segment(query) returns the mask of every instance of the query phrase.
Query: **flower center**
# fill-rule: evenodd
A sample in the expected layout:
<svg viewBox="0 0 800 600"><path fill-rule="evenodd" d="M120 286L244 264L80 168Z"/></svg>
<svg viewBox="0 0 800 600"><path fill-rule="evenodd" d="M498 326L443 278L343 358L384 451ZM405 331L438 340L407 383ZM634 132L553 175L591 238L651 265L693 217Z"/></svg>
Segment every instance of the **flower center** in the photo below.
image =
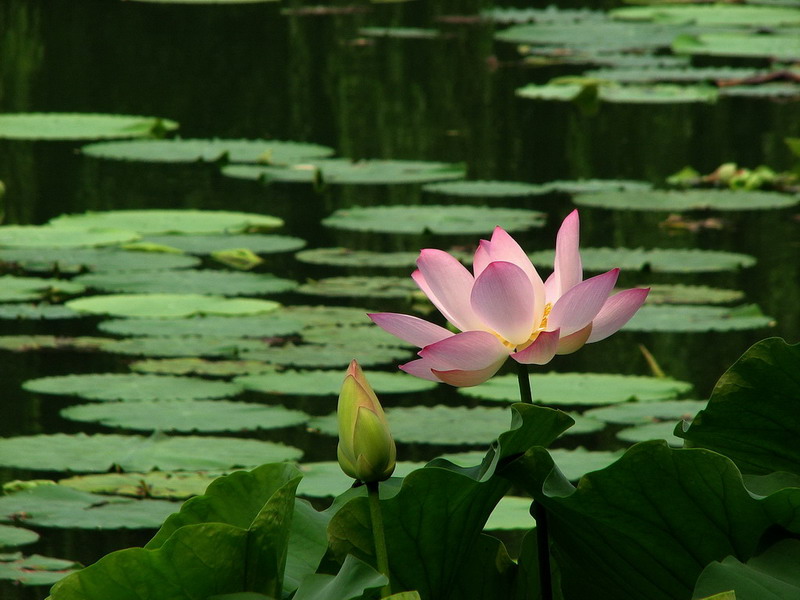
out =
<svg viewBox="0 0 800 600"><path fill-rule="evenodd" d="M546 329L549 315L552 309L552 303L547 302L545 306L542 319L538 327L533 330L529 339L521 344L513 344L504 338L496 332L492 332L507 349L511 352L523 350L532 344L536 340L540 333Z"/></svg>

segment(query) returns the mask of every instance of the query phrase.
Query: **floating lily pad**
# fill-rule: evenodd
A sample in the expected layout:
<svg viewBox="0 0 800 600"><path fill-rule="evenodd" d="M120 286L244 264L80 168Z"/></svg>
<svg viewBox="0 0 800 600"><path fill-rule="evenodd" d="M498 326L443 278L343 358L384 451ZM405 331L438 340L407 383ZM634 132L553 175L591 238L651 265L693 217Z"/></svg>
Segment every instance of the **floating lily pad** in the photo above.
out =
<svg viewBox="0 0 800 600"><path fill-rule="evenodd" d="M703 5L679 4L661 4L653 6L637 6L612 9L609 14L615 19L626 21L665 23L690 23L707 26L725 26L774 27L800 25L800 12L794 7L739 5L718 3Z"/></svg>
<svg viewBox="0 0 800 600"><path fill-rule="evenodd" d="M64 274L78 273L83 270L96 271L152 271L156 270L188 268L198 265L201 261L197 257L181 254L128 251L117 248L94 248L72 249L51 248L21 249L0 249L0 261L17 264L26 271L41 272L56 272Z"/></svg>
<svg viewBox="0 0 800 600"><path fill-rule="evenodd" d="M552 22L571 22L583 20L600 19L605 19L605 13L584 8L578 9L562 9L551 5L545 8L492 7L481 11L481 17L497 23L506 24L533 22L545 23Z"/></svg>
<svg viewBox="0 0 800 600"><path fill-rule="evenodd" d="M326 344L331 343L339 345L351 345L355 347L359 345L380 346L398 346L411 348L415 346L396 337L375 326L342 326L331 325L311 327L303 330L302 336L304 341L308 343Z"/></svg>
<svg viewBox="0 0 800 600"><path fill-rule="evenodd" d="M155 337L143 336L130 339L112 340L103 347L104 351L112 353L134 356L161 357L210 357L237 358L241 352L254 352L269 348L268 343L257 339L250 338L211 336Z"/></svg>
<svg viewBox="0 0 800 600"><path fill-rule="evenodd" d="M134 1L147 3L168 4L173 4L180 5L184 4L195 5L223 5L246 4L252 4L269 2L273 2L278 0L129 0Z"/></svg>
<svg viewBox="0 0 800 600"><path fill-rule="evenodd" d="M72 248L114 245L139 239L139 235L134 231L122 229L115 229L101 226L84 229L75 229L54 227L49 225L38 226L34 225L10 225L0 227L0 246L8 248Z"/></svg>
<svg viewBox="0 0 800 600"><path fill-rule="evenodd" d="M522 209L459 205L440 206L436 205L417 206L394 206L353 207L340 209L321 222L325 225L337 229L356 231L368 231L382 233L398 233L419 234L427 232L438 234L488 234L498 225L509 231L522 231L544 225L545 215L540 212Z"/></svg>
<svg viewBox="0 0 800 600"><path fill-rule="evenodd" d="M673 398L690 390L691 384L669 378L592 373L545 373L530 376L533 402L548 405L603 405L626 402L632 400L650 402ZM517 377L509 375L495 377L478 386L458 389L459 393L484 400L506 402L518 402L520 398Z"/></svg>
<svg viewBox="0 0 800 600"><path fill-rule="evenodd" d="M496 506L489 517L484 527L485 531L530 529L535 526L535 521L531 513L532 498L507 496L501 499Z"/></svg>
<svg viewBox="0 0 800 600"><path fill-rule="evenodd" d="M235 384L224 382L214 382L199 378L158 375L128 374L108 374L86 374L46 377L28 380L22 384L23 389L31 392L55 395L68 395L92 400L107 401L123 400L130 401L161 400L182 400L231 397L243 391L241 387Z"/></svg>
<svg viewBox="0 0 800 600"><path fill-rule="evenodd" d="M602 102L634 104L672 104L700 102L705 103L714 103L718 97L718 90L710 85L678 85L666 84L614 85L600 86L599 91L599 98Z"/></svg>
<svg viewBox="0 0 800 600"><path fill-rule="evenodd" d="M622 452L601 451L589 451L582 447L574 449L553 449L548 451L557 465L562 472L569 480L574 481L578 480L585 474L592 471L603 469L617 460L622 454Z"/></svg>
<svg viewBox="0 0 800 600"><path fill-rule="evenodd" d="M373 160L353 161L343 158L310 161L284 167L266 166L230 165L222 169L223 174L234 178L258 180L266 182L274 181L300 183L315 183L357 185L410 184L456 179L465 177L465 168L459 164L419 161L395 160Z"/></svg>
<svg viewBox="0 0 800 600"><path fill-rule="evenodd" d="M283 164L296 162L303 159L328 157L334 153L333 148L307 143L272 140L199 139L170 139L168 140L139 140L97 143L84 146L81 150L83 154L102 159L142 162L186 163L199 162L216 162L224 159L230 162L243 163Z"/></svg>
<svg viewBox="0 0 800 600"><path fill-rule="evenodd" d="M580 179L576 180L557 180L542 184L555 191L571 195L578 194L584 194L615 191L624 191L639 192L648 190L652 188L651 184L645 181L627 180L599 179Z"/></svg>
<svg viewBox="0 0 800 600"><path fill-rule="evenodd" d="M765 33L705 33L698 35L683 35L676 37L672 45L672 52L698 55L745 57L764 57L787 61L800 59L800 37L795 34Z"/></svg>
<svg viewBox="0 0 800 600"><path fill-rule="evenodd" d="M236 467L253 467L263 463L298 459L302 454L301 450L276 443L234 438L189 436L173 437L158 435L150 437L113 435L53 434L15 437L0 439L0 462L3 466L23 469L74 472L106 472L115 465L125 471L176 470L224 470Z"/></svg>
<svg viewBox="0 0 800 600"><path fill-rule="evenodd" d="M304 327L339 325L370 325L373 323L366 314L374 311L364 308L329 306L307 306L297 305L284 307L281 311L281 315L286 315L303 323Z"/></svg>
<svg viewBox="0 0 800 600"><path fill-rule="evenodd" d="M697 249L644 249L614 248L581 248L582 267L587 271L606 271L616 267L624 271L649 269L653 272L678 273L717 272L734 270L753 266L756 262L755 258L745 254ZM528 255L536 266L553 268L554 250L543 250Z"/></svg>
<svg viewBox="0 0 800 600"><path fill-rule="evenodd" d="M604 429L606 425L605 423L596 419L573 412L566 413L575 421L574 425L561 435L583 435L595 433Z"/></svg>
<svg viewBox="0 0 800 600"><path fill-rule="evenodd" d="M283 221L279 218L260 214L237 212L206 210L188 210L147 209L149 210L121 210L62 215L48 221L52 226L61 228L80 229L117 228L131 230L144 235L179 233L193 234L224 233L239 233L252 230L257 231L270 230L283 226Z"/></svg>
<svg viewBox="0 0 800 600"><path fill-rule="evenodd" d="M643 68L639 69L629 68L613 68L588 71L582 75L589 78L622 83L644 83L667 82L685 83L702 82L714 82L721 80L742 79L755 76L764 75L767 71L755 69L723 67L709 68L685 68Z"/></svg>
<svg viewBox="0 0 800 600"><path fill-rule="evenodd" d="M774 192L744 191L736 190L707 190L661 191L652 190L648 192L626 193L599 193L575 196L574 201L577 205L605 208L617 210L662 211L667 212L695 210L709 210L732 211L773 209L789 207L800 203L800 195L785 194Z"/></svg>
<svg viewBox="0 0 800 600"><path fill-rule="evenodd" d="M411 27L361 27L358 31L359 35L370 37L382 37L402 39L436 39L442 37L442 32L436 29Z"/></svg>
<svg viewBox="0 0 800 600"><path fill-rule="evenodd" d="M342 247L337 248L318 248L306 250L297 253L296 257L299 261L312 264L318 264L356 268L361 267L380 267L393 268L412 267L419 256L419 252L380 252L364 250L354 250Z"/></svg>
<svg viewBox="0 0 800 600"><path fill-rule="evenodd" d="M287 370L287 371L237 377L234 382L249 390L275 395L330 396L338 396L344 379L344 374L339 371L326 371L320 370L298 371ZM437 384L426 380L410 377L402 373L373 372L367 371L366 375L370 384L377 394L408 393L427 391L435 388Z"/></svg>
<svg viewBox="0 0 800 600"><path fill-rule="evenodd" d="M252 315L272 312L281 306L276 302L254 299L232 299L218 296L195 294L115 294L81 298L65 303L70 308L79 312L94 314L107 314L125 317L174 318L208 314L213 315Z"/></svg>
<svg viewBox="0 0 800 600"><path fill-rule="evenodd" d="M574 102L578 100L585 91L585 86L577 83L554 83L552 84L529 84L515 90L515 95L521 98L545 101ZM591 100L596 100L596 92L593 91Z"/></svg>
<svg viewBox="0 0 800 600"><path fill-rule="evenodd" d="M297 287L297 292L306 295L332 297L396 298L401 299L408 299L420 289L410 277L373 276L369 277L355 276L347 277L331 277L305 283Z"/></svg>
<svg viewBox="0 0 800 600"><path fill-rule="evenodd" d="M777 83L750 85L740 85L726 86L720 89L719 94L726 97L761 98L774 99L795 99L800 97L800 84L787 82L779 82Z"/></svg>
<svg viewBox="0 0 800 600"><path fill-rule="evenodd" d="M213 361L199 358L165 358L163 359L147 359L133 362L128 366L132 371L144 373L179 375L202 375L208 377L229 377L248 374L254 374L273 371L275 367L258 361L238 360L217 360Z"/></svg>
<svg viewBox="0 0 800 600"><path fill-rule="evenodd" d="M653 440L666 440L669 445L675 447L683 447L684 444L682 439L677 437L672 433L678 420L644 424L626 428L617 432L616 437L624 442L635 443Z"/></svg>
<svg viewBox="0 0 800 600"><path fill-rule="evenodd" d="M83 566L73 561L49 557L36 554L29 556L24 556L20 553L12 553L10 554L0 554L0 580L5 580L26 586L49 586Z"/></svg>
<svg viewBox="0 0 800 600"><path fill-rule="evenodd" d="M264 273L249 273L213 270L186 270L175 271L141 272L91 273L74 278L75 282L97 290L124 293L203 294L215 294L223 296L259 296L283 293L293 290L298 285L295 281Z"/></svg>
<svg viewBox="0 0 800 600"><path fill-rule="evenodd" d="M647 304L724 304L739 301L744 297L744 292L737 290L714 288L706 286L694 286L678 284L654 284L645 286L651 288L646 300Z"/></svg>
<svg viewBox="0 0 800 600"><path fill-rule="evenodd" d="M78 337L39 335L19 335L17 336L0 336L0 349L19 352L23 352L43 350L96 351L104 349L112 340L106 338L82 336Z"/></svg>
<svg viewBox="0 0 800 600"><path fill-rule="evenodd" d="M4 304L0 306L0 319L17 320L47 320L70 319L83 316L82 315L62 305L56 304L51 304L42 303L38 304Z"/></svg>
<svg viewBox="0 0 800 600"><path fill-rule="evenodd" d="M511 181L465 180L430 184L423 186L423 191L436 194L442 194L452 196L493 198L514 197L523 197L543 195L551 191L547 185L543 185Z"/></svg>
<svg viewBox="0 0 800 600"><path fill-rule="evenodd" d="M145 137L160 136L164 133L178 128L178 124L174 121L149 117L122 115L78 113L7 113L0 116L0 138L9 139L38 140L80 140Z"/></svg>
<svg viewBox="0 0 800 600"><path fill-rule="evenodd" d="M697 412L706 407L707 401L691 400L664 400L664 401L644 403L636 402L631 402L588 410L585 415L610 423L635 424L643 424L666 420L671 423L684 418L690 421Z"/></svg>
<svg viewBox="0 0 800 600"><path fill-rule="evenodd" d="M306 244L305 240L296 237L280 235L240 234L224 235L219 234L215 235L175 235L149 236L143 241L165 246L177 248L191 254L208 255L220 251L245 248L257 254L264 254L288 252L303 248Z"/></svg>
<svg viewBox="0 0 800 600"><path fill-rule="evenodd" d="M283 315L281 310L271 313L249 317L230 317L208 316L177 319L120 319L101 322L98 327L103 332L126 336L171 337L196 336L227 337L253 337L262 338L284 336L299 332L303 326L300 321Z"/></svg>
<svg viewBox="0 0 800 600"><path fill-rule="evenodd" d="M18 277L10 275L0 276L0 302L14 302L39 299L46 295L74 295L84 293L85 287L72 281L26 277Z"/></svg>
<svg viewBox="0 0 800 600"><path fill-rule="evenodd" d="M33 531L19 527L0 525L0 548L8 548L22 546L36 542L40 538L39 534Z"/></svg>
<svg viewBox="0 0 800 600"><path fill-rule="evenodd" d="M356 359L363 366L370 366L393 363L399 361L406 361L409 357L409 351L403 348L382 346L327 344L308 344L298 345L289 344L282 346L275 346L256 351L245 350L241 357L248 359L257 360L276 365L299 367L343 368L350 364L351 360Z"/></svg>
<svg viewBox="0 0 800 600"><path fill-rule="evenodd" d="M59 486L96 494L106 494L159 499L184 500L194 496L203 494L210 483L224 473L220 472L173 472L153 471L148 473L107 473L76 476L59 480Z"/></svg>
<svg viewBox="0 0 800 600"><path fill-rule="evenodd" d="M622 329L628 331L658 331L681 332L722 331L744 330L766 328L774 325L774 319L763 314L757 305L744 305L732 308L710 306L682 305L654 305L652 306L643 306Z"/></svg>
<svg viewBox="0 0 800 600"><path fill-rule="evenodd" d="M273 406L251 403L216 400L186 400L148 401L121 403L89 404L68 407L60 412L61 416L69 420L98 423L107 427L139 431L199 432L248 431L274 429L296 426L305 422L310 418L307 414L280 406Z"/></svg>
<svg viewBox="0 0 800 600"><path fill-rule="evenodd" d="M137 500L129 498L96 495L57 485L45 484L0 497L0 520L11 521L14 515L25 514L23 522L32 526L75 529L130 529L157 528L166 517L180 508L178 503L152 499Z"/></svg>
<svg viewBox="0 0 800 600"><path fill-rule="evenodd" d="M302 463L298 465L299 470L304 474L297 491L298 495L315 498L324 498L339 495L353 485L353 480L344 474L337 461L326 461L328 462ZM403 477L414 470L423 467L425 463L408 462L400 461L396 465L393 477Z"/></svg>

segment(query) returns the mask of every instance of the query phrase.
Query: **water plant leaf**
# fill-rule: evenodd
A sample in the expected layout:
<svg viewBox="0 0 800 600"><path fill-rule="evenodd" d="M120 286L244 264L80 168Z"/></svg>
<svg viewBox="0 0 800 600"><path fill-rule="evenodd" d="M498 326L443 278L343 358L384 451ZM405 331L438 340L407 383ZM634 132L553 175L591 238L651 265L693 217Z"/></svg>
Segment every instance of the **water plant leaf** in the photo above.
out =
<svg viewBox="0 0 800 600"><path fill-rule="evenodd" d="M298 285L295 281L264 273L259 274L213 270L188 270L145 272L91 273L76 277L74 281L78 284L98 290L121 293L208 294L215 294L223 296L261 296L282 293L293 290Z"/></svg>
<svg viewBox="0 0 800 600"><path fill-rule="evenodd" d="M523 197L544 195L550 193L550 188L546 185L535 184L513 181L481 180L465 180L457 181L425 184L422 191L434 194L440 194L450 196L488 198Z"/></svg>
<svg viewBox="0 0 800 600"><path fill-rule="evenodd" d="M800 426L800 419L795 409L795 402L800 396L800 380L795 366L800 358L800 344L791 345L779 338L768 338L757 343L747 350L720 379L712 392L707 408L701 411L687 430L676 429L676 435L685 439L693 446L700 446L720 452L733 459L743 472L761 474L776 471L784 471L800 474L800 455L796 442Z"/></svg>
<svg viewBox="0 0 800 600"><path fill-rule="evenodd" d="M286 336L298 332L302 329L302 324L299 320L283 315L281 310L262 315L238 317L210 316L199 316L177 319L115 319L101 322L97 327L103 332L126 336L170 337L175 336L204 336L221 337L225 336L262 338Z"/></svg>
<svg viewBox="0 0 800 600"><path fill-rule="evenodd" d="M605 407L591 409L583 414L610 423L633 424L645 424L667 420L671 422L682 419L691 420L695 414L706 406L706 401L696 400L663 400L654 402L628 402Z"/></svg>
<svg viewBox="0 0 800 600"><path fill-rule="evenodd" d="M413 348L414 346L389 334L379 327L367 326L339 326L333 325L307 327L301 332L304 342L321 344L332 343L339 345L351 345L355 347L364 345L387 346L394 346L408 348Z"/></svg>
<svg viewBox="0 0 800 600"><path fill-rule="evenodd" d="M4 549L14 547L30 544L35 542L40 538L39 534L31 530L20 527L16 527L5 525L0 525L0 549Z"/></svg>
<svg viewBox="0 0 800 600"><path fill-rule="evenodd" d="M202 336L139 337L116 340L110 340L102 347L105 352L134 356L159 357L210 357L235 358L245 351L255 352L269 349L269 342L259 339L235 337L209 336Z"/></svg>
<svg viewBox="0 0 800 600"><path fill-rule="evenodd" d="M28 586L51 585L62 578L78 569L81 565L73 561L43 556L36 554L29 556L22 556L20 552L10 554L0 554L0 580L9 580L15 583Z"/></svg>
<svg viewBox="0 0 800 600"><path fill-rule="evenodd" d="M310 417L305 413L279 406L217 400L146 400L133 403L111 403L78 405L63 409L59 414L64 418L74 421L97 423L107 427L137 431L221 432L228 431L242 432L292 427L306 422Z"/></svg>
<svg viewBox="0 0 800 600"><path fill-rule="evenodd" d="M464 178L465 174L464 166L459 164L422 161L398 160L370 160L354 161L345 158L308 161L286 166L264 166L230 165L222 169L223 175L237 178L259 180L269 183L274 181L298 183L313 183L358 185L411 184Z"/></svg>
<svg viewBox="0 0 800 600"><path fill-rule="evenodd" d="M180 209L176 210L162 209L149 209L145 210L120 210L61 215L50 220L48 224L58 228L79 229L118 228L133 231L143 235L149 235L178 233L193 234L226 233L241 233L247 231L261 231L270 230L283 226L283 221L276 217L260 214L228 211Z"/></svg>
<svg viewBox="0 0 800 600"><path fill-rule="evenodd" d="M647 304L725 304L743 300L744 292L739 290L725 289L700 286L677 284L649 284L641 287L649 287L650 291L646 300Z"/></svg>
<svg viewBox="0 0 800 600"><path fill-rule="evenodd" d="M69 301L66 305L75 311L93 314L107 314L125 317L172 318L188 317L195 315L250 315L268 313L278 309L280 305L276 302L254 299L232 299L221 296L194 294L114 294L82 298Z"/></svg>
<svg viewBox="0 0 800 600"><path fill-rule="evenodd" d="M38 299L46 295L73 295L80 294L85 291L85 287L72 281L26 277L19 277L11 275L0 276L0 302L14 302Z"/></svg>
<svg viewBox="0 0 800 600"><path fill-rule="evenodd" d="M677 5L662 4L651 6L641 6L614 8L609 13L612 18L625 21L665 23L691 23L704 26L738 26L770 28L775 27L800 25L800 16L796 8L777 6L731 5L718 3L706 5Z"/></svg>
<svg viewBox="0 0 800 600"><path fill-rule="evenodd" d="M419 234L427 232L438 234L478 234L491 233L495 226L500 226L509 231L522 231L544 225L544 213L525 209L499 208L480 206L456 205L441 206L437 205L413 206L386 206L354 207L339 209L321 222L328 227L353 231L369 231L381 233L390 233Z"/></svg>
<svg viewBox="0 0 800 600"><path fill-rule="evenodd" d="M0 349L18 352L26 352L42 350L97 351L104 349L113 340L97 337L64 337L44 335L21 335L17 336L0 336Z"/></svg>
<svg viewBox="0 0 800 600"><path fill-rule="evenodd" d="M777 82L779 83L751 85L731 85L720 89L720 96L731 97L757 98L784 99L794 99L800 96L800 87L797 83L785 82Z"/></svg>
<svg viewBox="0 0 800 600"><path fill-rule="evenodd" d="M233 381L246 389L274 395L302 395L335 396L339 394L344 377L340 371L307 370L303 371L286 370L286 371L239 377ZM366 371L370 384L378 394L411 393L431 390L437 386L435 382L409 377L401 373L390 373L379 371Z"/></svg>
<svg viewBox="0 0 800 600"><path fill-rule="evenodd" d="M408 277L376 276L348 276L325 278L301 284L297 289L298 293L314 296L337 297L393 298L402 299L408 299L420 290L415 282Z"/></svg>
<svg viewBox="0 0 800 600"><path fill-rule="evenodd" d="M17 320L49 320L72 319L84 316L60 304L53 304L43 303L35 304L7 303L0 306L0 319Z"/></svg>
<svg viewBox="0 0 800 600"><path fill-rule="evenodd" d="M340 570L335 576L323 574L312 574L303 580L294 596L294 600L354 600L363 597L367 590L381 587L387 583L387 578L378 572L369 565L352 555L347 555Z"/></svg>
<svg viewBox="0 0 800 600"><path fill-rule="evenodd" d="M64 274L78 273L84 270L95 271L151 271L165 269L177 269L197 266L201 262L197 257L178 254L128 251L116 248L35 248L15 248L13 249L0 249L0 261L15 264L26 271L39 272L56 272Z"/></svg>
<svg viewBox="0 0 800 600"><path fill-rule="evenodd" d="M82 374L46 377L28 380L22 384L23 389L32 392L46 394L75 396L86 399L104 401L184 400L197 399L222 398L238 395L243 389L234 383L210 381L196 377L187 377L158 375L104 373L102 374Z"/></svg>
<svg viewBox="0 0 800 600"><path fill-rule="evenodd" d="M77 113L7 113L0 116L0 138L5 139L38 140L85 140L111 138L127 138L160 136L164 133L178 128L178 123L165 119L124 115Z"/></svg>
<svg viewBox="0 0 800 600"><path fill-rule="evenodd" d="M692 389L691 384L670 378L593 373L548 373L531 375L530 379L534 402L549 405L606 405L631 401L652 402L674 398ZM519 402L519 391L516 375L497 376L478 386L467 388L459 388L458 392L466 396L484 400L504 402Z"/></svg>
<svg viewBox="0 0 800 600"><path fill-rule="evenodd" d="M275 367L258 361L238 360L209 360L191 357L193 358L168 358L139 360L129 364L129 368L135 372L174 375L202 375L206 377L231 377L239 375L252 374L274 371Z"/></svg>
<svg viewBox="0 0 800 600"><path fill-rule="evenodd" d="M635 104L673 104L698 102L707 103L715 103L719 94L718 89L710 85L680 85L664 83L651 84L605 85L599 87L599 98L601 102Z"/></svg>
<svg viewBox="0 0 800 600"><path fill-rule="evenodd" d="M617 191L621 192L624 191L639 192L648 190L652 188L651 184L645 181L629 180L603 179L578 179L576 180L555 180L543 184L554 191L570 195Z"/></svg>
<svg viewBox="0 0 800 600"><path fill-rule="evenodd" d="M774 192L731 190L696 190L674 191L652 190L652 191L632 193L617 193L613 192L578 195L573 200L578 205L620 210L655 211L669 212L695 210L710 210L731 211L773 209L789 207L800 203L800 195L785 194Z"/></svg>
<svg viewBox="0 0 800 600"><path fill-rule="evenodd" d="M218 472L198 472L152 471L148 473L106 473L75 476L59 480L59 486L67 487L85 492L146 498L177 500L185 500L191 497L203 494L209 484L224 473Z"/></svg>
<svg viewBox="0 0 800 600"><path fill-rule="evenodd" d="M344 474L337 461L322 461L324 462L301 463L296 466L303 474L303 479L298 487L297 495L315 498L322 498L336 496L344 492L353 485L353 479ZM412 471L423 467L425 463L398 461L393 476L395 478L402 478Z"/></svg>
<svg viewBox="0 0 800 600"><path fill-rule="evenodd" d="M292 460L300 457L303 453L298 449L276 443L245 439L188 436L174 437L159 435L152 437L113 435L54 434L15 437L0 439L0 465L22 469L74 472L106 472L115 465L125 471L174 470L222 470L237 467L250 467L268 461Z"/></svg>
<svg viewBox="0 0 800 600"><path fill-rule="evenodd" d="M665 422L648 423L624 428L616 433L616 437L622 441L632 443L644 442L652 440L665 440L667 444L673 447L681 447L684 445L683 440L673 434L676 425L676 421L663 421Z"/></svg>
<svg viewBox="0 0 800 600"><path fill-rule="evenodd" d="M640 68L608 68L586 71L583 75L590 78L619 83L652 83L661 82L684 83L706 82L711 83L721 80L744 79L750 77L762 76L769 72L763 70L751 68L718 67L692 68L684 66L680 68L654 68L650 67Z"/></svg>
<svg viewBox="0 0 800 600"><path fill-rule="evenodd" d="M354 358L363 366L370 366L393 363L409 358L409 351L404 348L384 346L380 346L329 344L305 344L299 345L287 344L283 346L274 346L254 351L247 349L241 356L246 359L262 361L270 364L297 367L324 367L333 368L346 367Z"/></svg>
<svg viewBox="0 0 800 600"><path fill-rule="evenodd" d="M535 525L535 521L531 514L531 498L512 496L505 496L497 504L488 519L484 527L484 531L509 530L530 529Z"/></svg>
<svg viewBox="0 0 800 600"><path fill-rule="evenodd" d="M672 43L672 51L678 54L742 57L763 57L786 61L797 60L800 56L800 40L797 35L789 33L745 33L721 32L719 33L704 33L697 35L681 35L676 37Z"/></svg>
<svg viewBox="0 0 800 600"><path fill-rule="evenodd" d="M54 227L49 225L8 225L0 227L0 246L7 248L74 248L113 245L133 241L139 239L139 235L134 231L121 228L112 228L100 226L83 229L74 229Z"/></svg>
<svg viewBox="0 0 800 600"><path fill-rule="evenodd" d="M617 460L624 453L621 451L590 451L582 447L578 447L574 449L553 449L549 451L553 459L560 470L569 481L576 481L587 473L605 468Z"/></svg>
<svg viewBox="0 0 800 600"><path fill-rule="evenodd" d="M367 267L401 268L412 267L419 256L419 252L380 252L365 250L355 250L340 247L336 248L317 248L300 251L295 256L299 262L356 268Z"/></svg>
<svg viewBox="0 0 800 600"><path fill-rule="evenodd" d="M369 309L363 308L336 306L327 306L321 305L317 306L296 305L284 307L280 312L303 323L304 327L340 325L371 325L372 321L367 317L367 313L374 312Z"/></svg>
<svg viewBox="0 0 800 600"><path fill-rule="evenodd" d="M332 148L310 143L273 140L222 139L178 139L158 140L140 140L94 143L82 147L81 153L98 159L143 162L189 163L196 162L216 162L225 160L236 163L258 163L281 164L298 162L303 159L327 157L335 153Z"/></svg>
<svg viewBox="0 0 800 600"><path fill-rule="evenodd" d="M191 254L202 255L209 255L221 251L246 248L257 254L266 254L288 252L301 249L306 245L305 240L292 236L272 234L218 234L212 235L188 234L163 235L147 236L144 241L165 246L177 248Z"/></svg>
<svg viewBox="0 0 800 600"><path fill-rule="evenodd" d="M687 305L652 305L642 307L632 319L623 327L623 331L658 331L681 332L726 331L767 328L774 325L774 319L763 314L757 305L743 305L731 308L727 307Z"/></svg>

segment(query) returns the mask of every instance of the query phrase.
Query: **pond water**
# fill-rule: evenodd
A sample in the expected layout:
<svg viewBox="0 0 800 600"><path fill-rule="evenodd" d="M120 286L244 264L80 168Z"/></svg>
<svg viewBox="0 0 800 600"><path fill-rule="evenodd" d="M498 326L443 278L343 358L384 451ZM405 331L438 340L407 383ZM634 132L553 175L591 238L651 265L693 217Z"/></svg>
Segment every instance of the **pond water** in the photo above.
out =
<svg viewBox="0 0 800 600"><path fill-rule="evenodd" d="M708 286L724 290L717 309L688 307L714 303L707 289L662 287L659 309L683 305L535 370L533 391L576 412L609 402L585 400L597 383L547 380L546 372L652 375L650 357L669 378L690 384L666 396L705 400L722 372L755 341L774 334L795 343L800 322L800 219L796 187L719 201L753 206L779 198L780 208L737 210L684 210L710 200L648 196L647 187L665 188L666 178L689 165L706 175L725 163L787 171L798 165L783 138L800 136L800 95L790 77L777 89L746 92L715 96L715 102L688 101L671 87L675 101L654 100L651 88L635 101L610 100L614 89L583 81L571 101L544 101L542 87L553 79L604 67L601 61L565 59L581 52L557 44L524 55L515 43L494 38L511 20L477 16L493 5L480 1L336 4L337 11L280 3L198 6L179 3L5 0L0 7L0 112L100 113L153 116L180 124L168 137L289 140L331 147L337 156L353 160L384 159L446 163L405 165L402 175L387 173L387 164L370 173L303 168L268 184L255 179L264 166L225 166L224 159L189 162L114 160L79 148L96 140L77 134L62 140L0 139L0 180L5 184L4 225L40 225L62 214L125 209L186 209L239 211L279 217L285 225L267 234L285 236L281 252L256 251L265 261L248 272L282 278L258 283L269 290L242 292L243 297L274 300L288 307L320 305L430 314L430 307L407 287L415 253L428 246L468 255L499 219L546 270L559 222L579 204L582 247L603 249L586 255L586 269L595 272L622 265L621 286ZM61 410L84 402L73 393L43 391L22 382L49 376L142 371L168 367L130 363L148 357L239 359L306 370L324 367L343 375L351 351L389 374L412 352L371 340L363 348L336 329L345 312L319 317L282 308L235 326L206 323L223 349L172 347L150 334L159 350L75 351L73 337L125 338L127 322L99 325L107 316L42 319L10 318L12 311L2 313L0 336L4 390L0 435L147 433L149 425L109 427L97 424L110 416L64 419ZM278 442L301 448L307 462L335 460L335 437L323 435L336 395L298 392L291 384L244 380L235 400L303 411L317 419L270 429L227 428L226 437ZM416 407L497 407L496 397L440 388L387 394L386 406L406 410L399 453L403 461L424 461L443 453L481 449L461 439L414 431L414 423L429 418ZM43 537L24 551L89 563L112 549L147 541L153 530L87 532L81 529L34 527ZM232 282L152 271L127 272L113 281L99 271L81 283L92 291L225 292ZM378 213L371 231L340 227L322 222L343 208L403 205L466 205L479 210L466 216L424 212ZM696 56L692 66L777 72L781 68L764 56ZM629 444L601 425L559 442L566 449L619 450ZM0 450L0 481L65 477L59 467L20 468ZM469 179L538 184L538 189L425 187L425 183L464 175ZM338 248L394 254L394 262L355 264L352 251L294 255L302 248ZM214 240L194 239L202 271L248 273L209 257ZM0 248L7 275L43 277L48 273L26 269L13 248ZM47 587L17 587L2 582L0 597L44 598ZM302 344L333 342L342 347L316 363ZM41 261L86 264L66 250L41 250ZM671 56L667 47L634 47L625 56ZM615 203L671 202L665 210L630 210ZM100 380L82 384L95 395L123 383ZM393 234L392 228L420 220L429 229ZM482 213L483 207L541 211L541 217L527 213ZM157 227L143 241L175 246ZM46 304L57 304L80 293L68 290L48 296ZM588 46L588 54L619 57L619 49ZM4 293L13 301L40 302L43 296ZM305 374L305 388L337 386ZM11 336L56 335L60 340L10 340ZM304 164L317 160L307 148L290 162ZM186 451L195 457L209 450L201 443ZM331 277L368 277L343 282L318 282ZM717 95L717 75L702 84ZM275 350L288 339L301 349L289 350ZM74 277L62 264L61 280ZM571 16L569 22L601 17ZM32 352L31 343L51 347ZM577 384L574 398L562 399Z"/></svg>

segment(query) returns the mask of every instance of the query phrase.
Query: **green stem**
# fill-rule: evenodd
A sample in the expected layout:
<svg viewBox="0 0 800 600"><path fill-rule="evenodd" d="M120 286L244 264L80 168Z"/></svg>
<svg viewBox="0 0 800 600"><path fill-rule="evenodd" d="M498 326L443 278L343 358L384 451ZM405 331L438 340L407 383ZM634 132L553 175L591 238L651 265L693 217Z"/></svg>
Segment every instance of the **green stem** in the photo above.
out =
<svg viewBox="0 0 800 600"><path fill-rule="evenodd" d="M389 579L390 576L382 515L379 497L379 482L366 482L368 494L377 565L378 571ZM384 598L391 595L391 583L389 582L381 589L381 597Z"/></svg>
<svg viewBox="0 0 800 600"><path fill-rule="evenodd" d="M518 363L518 380L521 402L525 403L532 404L532 396L528 372L528 367L526 364Z"/></svg>

